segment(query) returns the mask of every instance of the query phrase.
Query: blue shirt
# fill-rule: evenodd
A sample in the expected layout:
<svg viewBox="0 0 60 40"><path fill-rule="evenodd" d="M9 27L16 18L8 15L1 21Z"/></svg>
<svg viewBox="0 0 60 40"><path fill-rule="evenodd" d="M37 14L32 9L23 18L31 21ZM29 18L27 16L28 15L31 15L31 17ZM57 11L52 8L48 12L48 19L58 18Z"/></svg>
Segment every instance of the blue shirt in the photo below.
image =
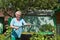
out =
<svg viewBox="0 0 60 40"><path fill-rule="evenodd" d="M20 19L19 23L16 18L13 18L10 24L11 25L17 27L19 27L19 29L15 30L17 29L12 29L12 36L20 38L22 31L22 26L23 24L26 25L26 21L25 23L24 19Z"/></svg>

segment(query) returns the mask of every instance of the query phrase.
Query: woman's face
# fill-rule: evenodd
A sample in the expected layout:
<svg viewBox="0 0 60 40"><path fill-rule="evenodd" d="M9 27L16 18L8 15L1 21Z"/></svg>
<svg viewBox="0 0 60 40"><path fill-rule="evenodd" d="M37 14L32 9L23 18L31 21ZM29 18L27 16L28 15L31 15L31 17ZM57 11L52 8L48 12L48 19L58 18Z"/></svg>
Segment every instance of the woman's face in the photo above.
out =
<svg viewBox="0 0 60 40"><path fill-rule="evenodd" d="M17 19L20 19L21 15L21 12L16 12L15 16L16 16Z"/></svg>

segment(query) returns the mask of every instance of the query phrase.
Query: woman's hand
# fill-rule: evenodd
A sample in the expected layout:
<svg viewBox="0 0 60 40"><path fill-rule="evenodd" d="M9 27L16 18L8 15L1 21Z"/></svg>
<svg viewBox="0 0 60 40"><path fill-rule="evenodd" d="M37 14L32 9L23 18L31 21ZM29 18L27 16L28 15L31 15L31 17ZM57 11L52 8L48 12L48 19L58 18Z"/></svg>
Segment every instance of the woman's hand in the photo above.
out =
<svg viewBox="0 0 60 40"><path fill-rule="evenodd" d="M16 31L18 28L19 27L15 27Z"/></svg>
<svg viewBox="0 0 60 40"><path fill-rule="evenodd" d="M32 24L28 23L25 25L29 26Z"/></svg>

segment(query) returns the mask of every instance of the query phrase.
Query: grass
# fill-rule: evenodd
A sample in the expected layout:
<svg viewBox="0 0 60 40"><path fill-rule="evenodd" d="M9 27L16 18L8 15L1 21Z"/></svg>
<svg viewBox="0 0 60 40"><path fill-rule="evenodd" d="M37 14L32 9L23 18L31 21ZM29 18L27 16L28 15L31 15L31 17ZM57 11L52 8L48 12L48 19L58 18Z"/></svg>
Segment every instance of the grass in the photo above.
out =
<svg viewBox="0 0 60 40"><path fill-rule="evenodd" d="M34 33L30 39L31 40L60 40L60 35L56 35L51 38L49 37L51 36L45 36L45 39L43 35L40 35L35 33L35 35ZM11 40L10 33L11 35L11 29L9 27L5 34L0 34L0 40Z"/></svg>
<svg viewBox="0 0 60 40"><path fill-rule="evenodd" d="M45 35L43 36L44 35L35 34L29 39L32 40L56 40L55 36L51 36L53 37Z"/></svg>
<svg viewBox="0 0 60 40"><path fill-rule="evenodd" d="M50 36L46 36L46 38L43 37L45 36L35 34L29 39L32 40L60 40L60 35L57 35L51 38L48 37ZM8 37L3 34L0 34L0 40L11 40L10 36ZM7 38L6 39L6 37L7 37Z"/></svg>

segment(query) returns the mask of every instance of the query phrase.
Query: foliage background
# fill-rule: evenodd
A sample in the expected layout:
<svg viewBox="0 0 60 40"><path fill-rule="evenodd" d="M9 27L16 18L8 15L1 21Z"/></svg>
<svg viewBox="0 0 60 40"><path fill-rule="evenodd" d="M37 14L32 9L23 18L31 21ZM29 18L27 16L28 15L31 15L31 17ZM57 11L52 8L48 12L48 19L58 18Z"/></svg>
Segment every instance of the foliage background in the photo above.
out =
<svg viewBox="0 0 60 40"><path fill-rule="evenodd" d="M5 8L3 9L11 8L15 10L22 10L24 12L28 11L30 9L34 10L35 9L52 9L52 10L60 8L60 2L59 4L58 0L0 0L0 8Z"/></svg>

